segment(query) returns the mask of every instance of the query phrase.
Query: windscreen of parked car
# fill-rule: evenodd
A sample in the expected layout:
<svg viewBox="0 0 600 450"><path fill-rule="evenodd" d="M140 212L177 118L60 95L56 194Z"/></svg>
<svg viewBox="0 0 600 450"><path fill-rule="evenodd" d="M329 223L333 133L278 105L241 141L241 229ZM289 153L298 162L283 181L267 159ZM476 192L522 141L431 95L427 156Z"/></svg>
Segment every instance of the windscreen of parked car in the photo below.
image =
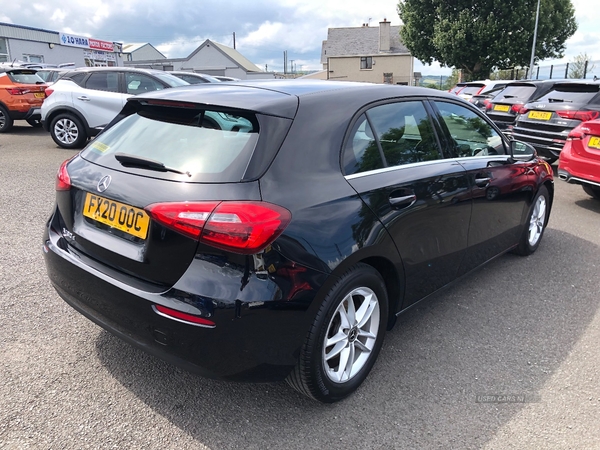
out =
<svg viewBox="0 0 600 450"><path fill-rule="evenodd" d="M597 99L593 98L597 96L600 90L600 85L594 84L565 83L565 84L556 84L553 89L545 95L536 100L536 102L553 104L551 103L570 103L583 104L590 103L595 99L594 103L597 103Z"/></svg>
<svg viewBox="0 0 600 450"><path fill-rule="evenodd" d="M122 171L128 168L130 172L155 178L176 179L180 180L183 174L185 181L196 182L234 182L242 179L258 140L259 130L258 122L254 114L235 111L218 111L154 106L145 108L126 117L101 134L84 149L81 155L86 160L107 167Z"/></svg>
<svg viewBox="0 0 600 450"><path fill-rule="evenodd" d="M38 76L35 70L14 70L7 73L11 80L16 83L27 84L40 84L44 83L44 80Z"/></svg>

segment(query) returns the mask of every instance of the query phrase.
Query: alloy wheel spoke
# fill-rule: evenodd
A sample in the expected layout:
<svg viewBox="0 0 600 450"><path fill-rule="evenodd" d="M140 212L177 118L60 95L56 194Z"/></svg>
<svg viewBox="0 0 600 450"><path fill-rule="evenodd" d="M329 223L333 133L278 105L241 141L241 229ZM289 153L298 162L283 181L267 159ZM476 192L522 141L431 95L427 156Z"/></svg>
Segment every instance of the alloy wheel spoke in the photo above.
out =
<svg viewBox="0 0 600 450"><path fill-rule="evenodd" d="M331 337L326 340L325 346L328 347L332 346L342 341L348 340L347 339L347 334L345 333L340 329L335 335Z"/></svg>
<svg viewBox="0 0 600 450"><path fill-rule="evenodd" d="M364 343L359 340L356 340L354 343L355 347L362 352L369 353L371 352L371 349L364 344Z"/></svg>
<svg viewBox="0 0 600 450"><path fill-rule="evenodd" d="M330 352L326 353L325 358L328 361L341 353L347 345L347 342L341 341L339 341Z"/></svg>

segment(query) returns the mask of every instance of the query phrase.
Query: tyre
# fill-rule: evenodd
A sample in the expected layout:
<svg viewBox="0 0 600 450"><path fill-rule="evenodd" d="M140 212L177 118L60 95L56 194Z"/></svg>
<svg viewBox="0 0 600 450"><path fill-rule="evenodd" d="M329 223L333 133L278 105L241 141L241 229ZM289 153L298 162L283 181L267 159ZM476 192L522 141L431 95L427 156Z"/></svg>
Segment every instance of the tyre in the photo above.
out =
<svg viewBox="0 0 600 450"><path fill-rule="evenodd" d="M0 106L0 133L6 132L8 131L12 128L13 124L13 120L9 115L8 111L2 106Z"/></svg>
<svg viewBox="0 0 600 450"><path fill-rule="evenodd" d="M330 403L343 399L356 390L367 376L374 364L383 342L388 318L388 299L384 281L381 276L373 267L360 263L348 270L331 289L326 296L309 331L296 366L286 380L288 384L301 393L321 402Z"/></svg>
<svg viewBox="0 0 600 450"><path fill-rule="evenodd" d="M36 128L40 128L42 125L40 120L38 119L26 119L27 123L31 126Z"/></svg>
<svg viewBox="0 0 600 450"><path fill-rule="evenodd" d="M546 227L549 215L549 194L546 186L541 186L533 202L530 212L517 248L515 249L515 253L525 256L532 254L537 250L543 236L544 231Z"/></svg>
<svg viewBox="0 0 600 450"><path fill-rule="evenodd" d="M87 134L79 118L71 114L65 113L56 116L52 121L50 127L50 132L55 143L61 147L69 149L78 148L82 147L87 139Z"/></svg>
<svg viewBox="0 0 600 450"><path fill-rule="evenodd" d="M582 187L585 192L586 193L592 197L596 199L600 200L600 187L593 186L584 184L582 184Z"/></svg>

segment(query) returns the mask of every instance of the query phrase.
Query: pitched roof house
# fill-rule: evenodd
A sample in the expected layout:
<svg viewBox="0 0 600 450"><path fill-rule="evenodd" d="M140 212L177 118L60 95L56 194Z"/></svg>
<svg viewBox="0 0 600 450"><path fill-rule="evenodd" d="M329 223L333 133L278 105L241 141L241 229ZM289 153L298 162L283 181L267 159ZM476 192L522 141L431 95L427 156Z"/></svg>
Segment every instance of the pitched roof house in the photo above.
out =
<svg viewBox="0 0 600 450"><path fill-rule="evenodd" d="M273 78L273 74L264 72L235 49L207 39L186 58L158 58L125 62L125 66L142 67L148 67L163 70L183 70L206 73L210 75L227 76L243 79Z"/></svg>
<svg viewBox="0 0 600 450"><path fill-rule="evenodd" d="M328 75L328 79L397 84L413 84L413 77L414 59L408 50L401 41L399 33L400 26L392 26L385 18L377 27L371 27L366 24L360 27L329 28L327 40L323 41L321 57L321 62Z"/></svg>

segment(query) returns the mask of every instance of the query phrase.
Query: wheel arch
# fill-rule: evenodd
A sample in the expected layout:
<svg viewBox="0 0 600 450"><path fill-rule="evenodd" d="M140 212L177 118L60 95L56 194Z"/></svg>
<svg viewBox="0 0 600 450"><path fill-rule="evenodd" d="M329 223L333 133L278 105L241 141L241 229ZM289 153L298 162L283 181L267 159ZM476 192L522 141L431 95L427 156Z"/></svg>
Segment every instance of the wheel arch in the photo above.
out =
<svg viewBox="0 0 600 450"><path fill-rule="evenodd" d="M65 106L61 106L50 111L46 116L44 123L45 124L44 128L48 131L50 131L50 127L52 122L54 118L63 113L68 114L72 114L78 118L82 123L88 136L91 135L92 131L90 128L88 123L84 116L76 109L71 107Z"/></svg>
<svg viewBox="0 0 600 450"><path fill-rule="evenodd" d="M336 267L332 273L328 284L332 284L349 269L359 263L363 263L372 267L377 271L384 281L388 300L388 317L387 330L390 330L394 325L396 321L396 314L400 309L404 295L404 274L403 267L400 260L400 267L389 258L375 253L371 251L363 252L359 251L354 254ZM331 286L326 286L325 292L328 292Z"/></svg>

